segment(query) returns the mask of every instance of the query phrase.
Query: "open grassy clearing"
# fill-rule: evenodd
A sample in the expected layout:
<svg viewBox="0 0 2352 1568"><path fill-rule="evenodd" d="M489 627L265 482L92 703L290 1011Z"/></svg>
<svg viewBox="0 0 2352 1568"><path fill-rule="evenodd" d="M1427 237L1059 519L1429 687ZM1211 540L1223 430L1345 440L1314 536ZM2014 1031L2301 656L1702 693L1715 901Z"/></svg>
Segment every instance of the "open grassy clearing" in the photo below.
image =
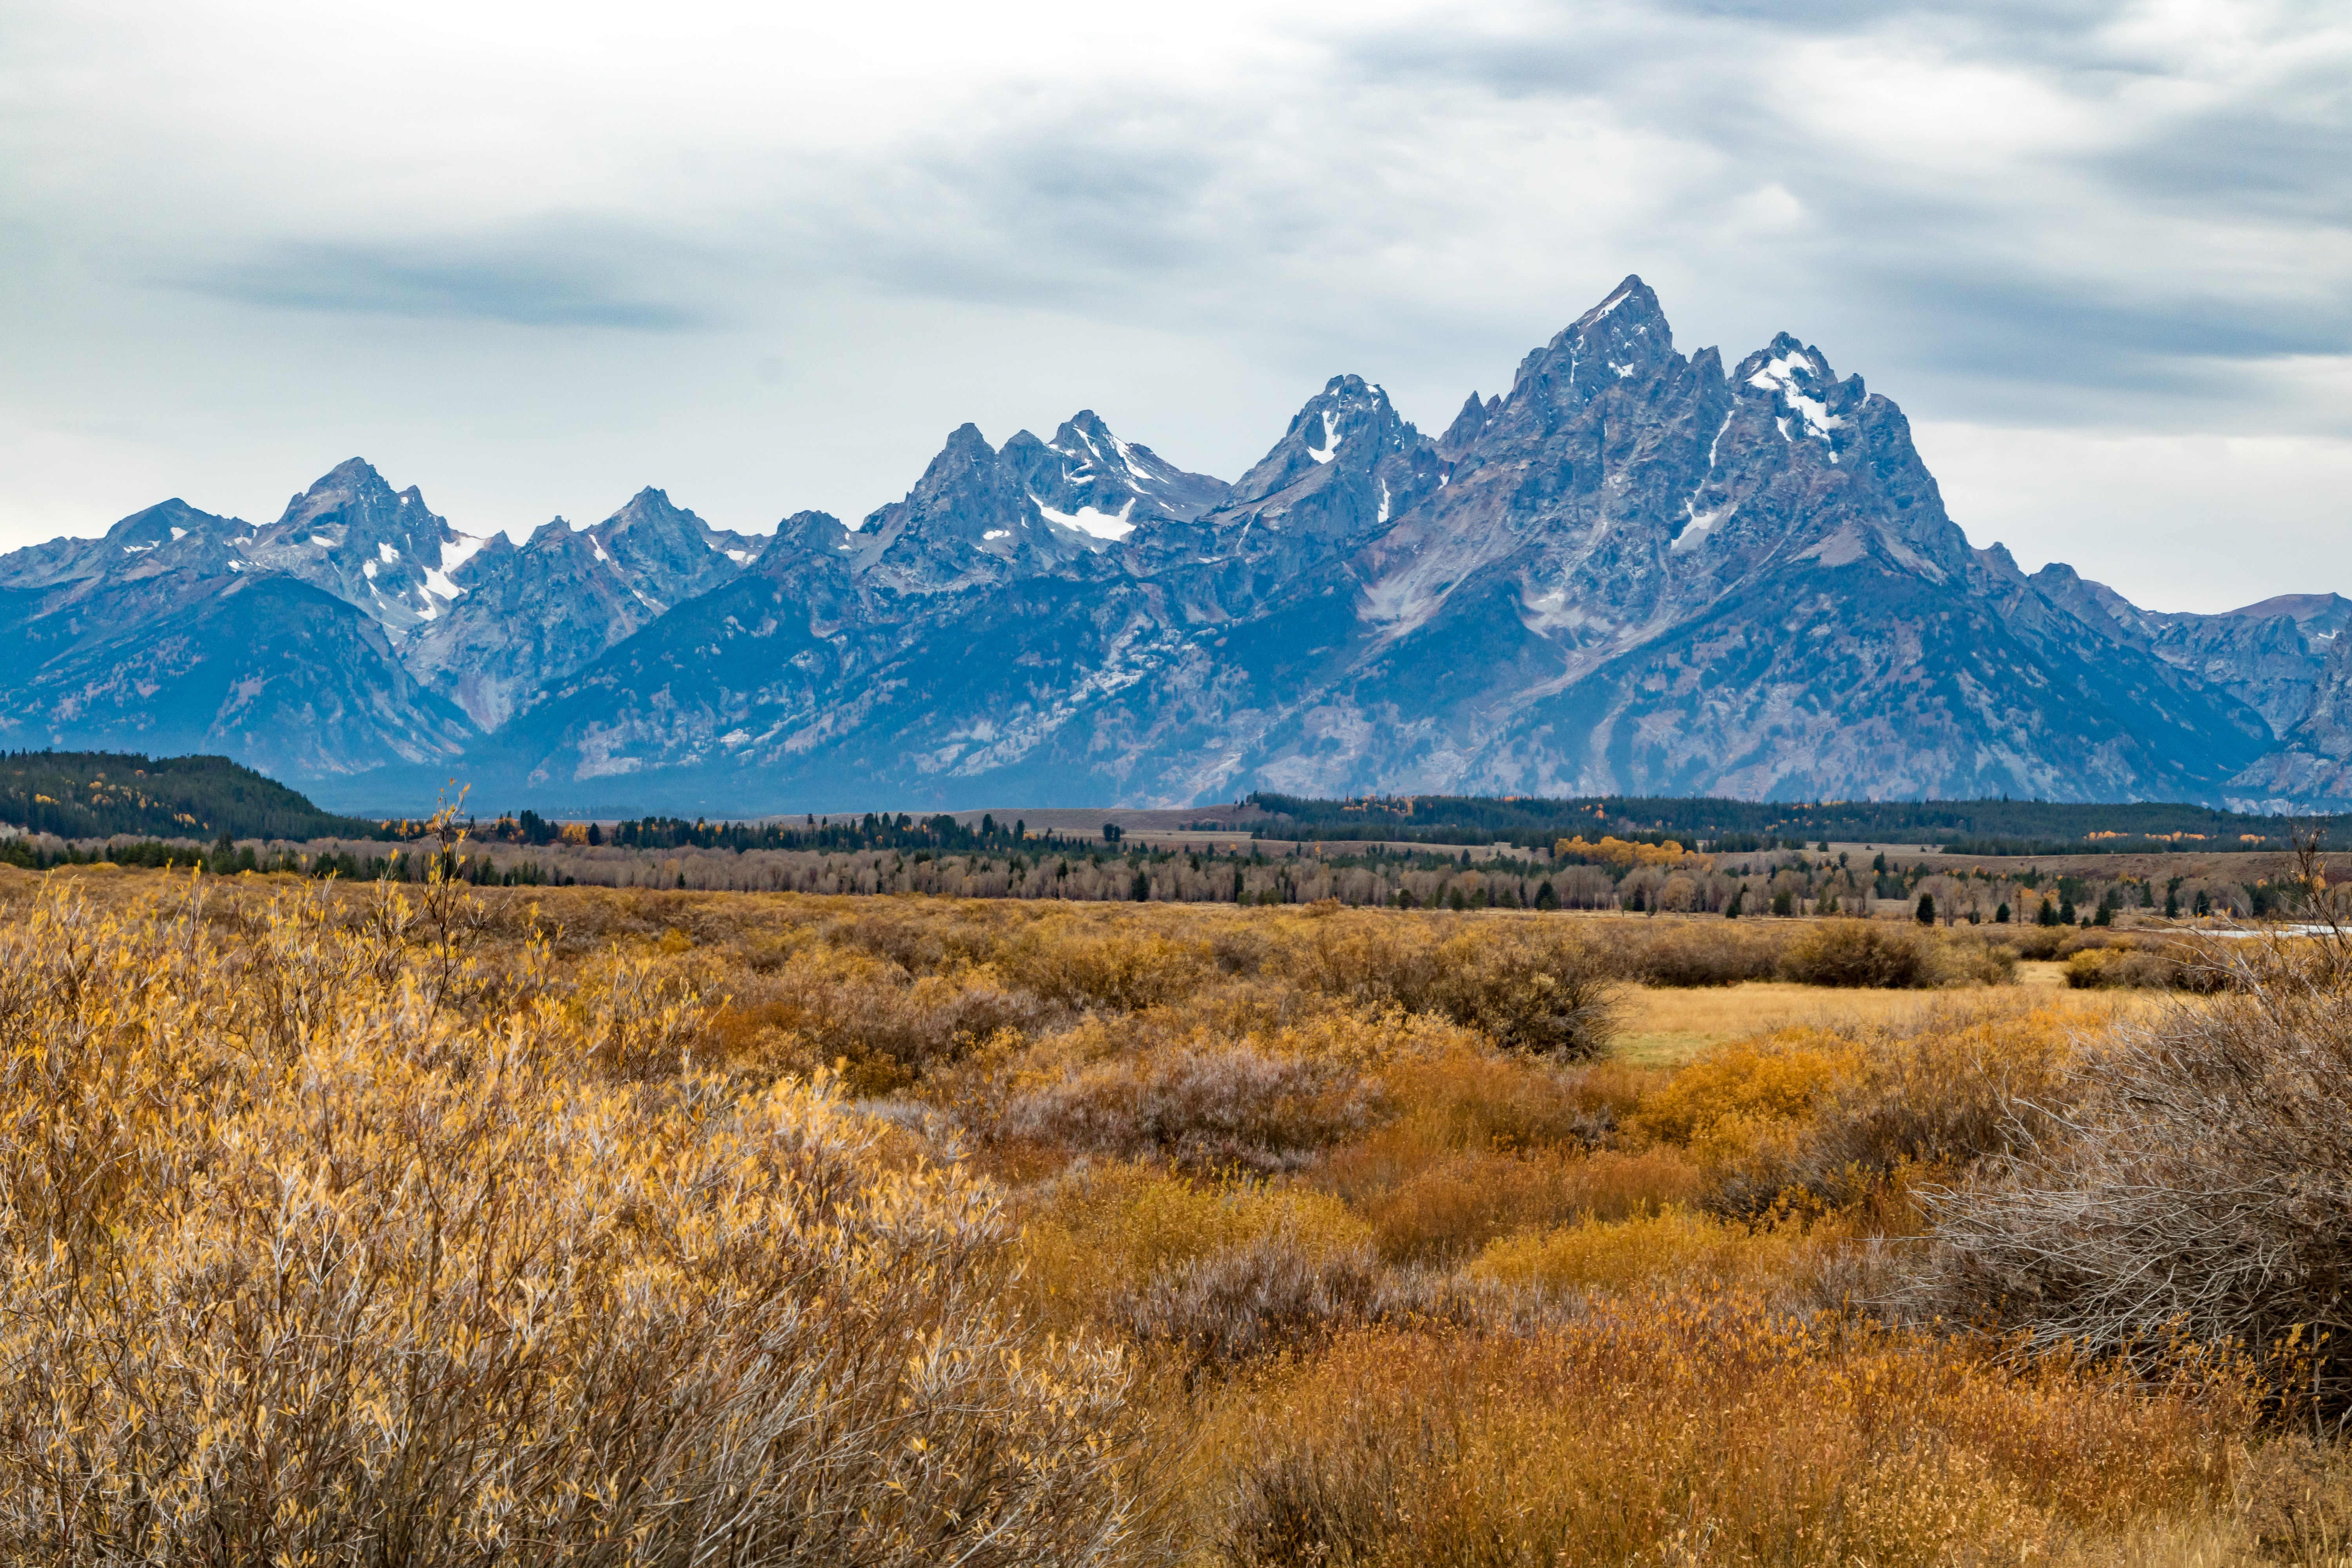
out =
<svg viewBox="0 0 2352 1568"><path fill-rule="evenodd" d="M2239 1216L2225 1239L2284 1279L2329 1278L2352 1029L2326 953L2294 950L2210 995L2147 987L2187 970L2148 959L2131 987L2020 962L1979 933L1829 921L1586 921L1542 915L457 887L348 887L101 871L0 876L0 1557L23 1562L1904 1564L2341 1562L2352 1480L2326 1425L2351 1404L2326 1307L2199 1253L2217 1294L2159 1300L2134 1339L2102 1281L2146 1273L2112 1238L2168 1235L2131 1193L2304 1194ZM2226 1080L2165 1078L2206 1058L2232 1064Z"/></svg>
<svg viewBox="0 0 2352 1568"><path fill-rule="evenodd" d="M1706 1048L1759 1033L1806 1026L1843 1029L1874 1026L1906 1028L1929 1011L1965 1008L2053 1008L2085 1029L2103 1029L2117 1019L2143 1019L2167 1004L2164 994L2147 991L2074 990L2067 986L2062 963L2021 962L2012 985L1967 985L1932 992L1837 989L1775 981L1748 981L1727 986L1703 988L1633 985L1623 994L1615 1053L1625 1060L1648 1067L1681 1066Z"/></svg>

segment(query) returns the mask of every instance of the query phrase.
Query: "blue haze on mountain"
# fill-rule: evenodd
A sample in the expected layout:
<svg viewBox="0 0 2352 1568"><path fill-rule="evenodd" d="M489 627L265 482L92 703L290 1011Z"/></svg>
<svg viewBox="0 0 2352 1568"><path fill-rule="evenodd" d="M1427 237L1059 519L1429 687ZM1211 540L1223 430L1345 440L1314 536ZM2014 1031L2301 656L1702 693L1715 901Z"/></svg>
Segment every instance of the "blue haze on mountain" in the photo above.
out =
<svg viewBox="0 0 2352 1568"><path fill-rule="evenodd" d="M2030 795L2054 800L2185 799L2282 811L2352 805L2352 600L2306 592L2214 616L2146 611L2062 564L2027 575L2000 545L1976 550L1949 519L1897 405L1787 333L1728 366L1714 348L1683 355L1651 289L1632 277L1433 437L1401 418L1380 386L1340 374L1307 401L1260 462L1231 483L1181 470L1081 411L1047 438L955 430L912 489L856 524L802 511L764 537L720 531L650 488L589 529L555 520L521 544L464 533L353 458L258 526L167 500L89 540L58 540L0 559L0 743L226 752L344 808L414 810L455 777L485 806L637 814L1217 802L1248 792L1713 795L1792 800Z"/></svg>

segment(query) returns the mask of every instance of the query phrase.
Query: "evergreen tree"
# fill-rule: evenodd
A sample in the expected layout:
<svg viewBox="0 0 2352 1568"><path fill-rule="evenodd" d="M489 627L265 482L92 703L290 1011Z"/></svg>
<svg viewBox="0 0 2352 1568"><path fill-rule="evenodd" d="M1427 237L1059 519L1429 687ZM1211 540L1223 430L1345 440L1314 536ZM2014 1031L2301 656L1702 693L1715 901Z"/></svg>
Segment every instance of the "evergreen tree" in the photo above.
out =
<svg viewBox="0 0 2352 1568"><path fill-rule="evenodd" d="M2194 914L2200 918L2210 916L2212 911L2211 901L2209 891L2200 889L2195 896L2194 906Z"/></svg>
<svg viewBox="0 0 2352 1568"><path fill-rule="evenodd" d="M1770 905L1771 915L1778 917L1789 917L1794 914L1793 897L1789 889L1783 889L1774 893Z"/></svg>
<svg viewBox="0 0 2352 1568"><path fill-rule="evenodd" d="M1932 894L1924 891L1920 894L1916 911L1916 920L1921 925L1933 926L1936 917L1935 900Z"/></svg>
<svg viewBox="0 0 2352 1568"><path fill-rule="evenodd" d="M1997 905L1993 919L1995 924L2003 924L2010 923L2011 916L2011 907L2005 900Z"/></svg>
<svg viewBox="0 0 2352 1568"><path fill-rule="evenodd" d="M2163 910L2164 916L2168 919L2179 919L2180 909L2176 888L2168 889Z"/></svg>
<svg viewBox="0 0 2352 1568"><path fill-rule="evenodd" d="M2042 900L2036 922L2044 927L2053 927L2060 923L2055 906L2046 898Z"/></svg>
<svg viewBox="0 0 2352 1568"><path fill-rule="evenodd" d="M2075 925L2077 918L2075 907L2070 896L2066 895L2062 891L2060 906L2056 923L2063 925Z"/></svg>
<svg viewBox="0 0 2352 1568"><path fill-rule="evenodd" d="M1551 882L1548 879L1540 884L1535 898L1535 906L1538 910L1553 910L1559 908L1559 896Z"/></svg>
<svg viewBox="0 0 2352 1568"><path fill-rule="evenodd" d="M1725 919L1735 920L1740 917L1745 886L1736 888L1724 910Z"/></svg>

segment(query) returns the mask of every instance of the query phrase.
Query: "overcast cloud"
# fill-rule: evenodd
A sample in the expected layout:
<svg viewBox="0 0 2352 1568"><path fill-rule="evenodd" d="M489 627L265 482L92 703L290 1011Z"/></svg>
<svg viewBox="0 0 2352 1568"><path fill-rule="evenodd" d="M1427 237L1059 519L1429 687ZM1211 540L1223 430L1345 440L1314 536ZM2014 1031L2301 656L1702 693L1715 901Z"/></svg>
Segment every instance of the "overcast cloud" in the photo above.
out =
<svg viewBox="0 0 2352 1568"><path fill-rule="evenodd" d="M334 462L359 453L467 530L598 519L648 482L722 525L761 530L803 506L856 518L904 492L955 424L1045 432L1083 405L1181 464L1233 478L1265 450L1302 400L1340 370L1377 379L1428 429L1633 271L1658 289L1685 350L1716 342L1733 359L1785 327L1905 406L1957 521L2032 566L2058 558L2155 607L2219 609L2273 593L2352 585L2352 14L2333 4L1285 5L318 5L0 1L0 548L104 525L166 495L258 521Z"/></svg>

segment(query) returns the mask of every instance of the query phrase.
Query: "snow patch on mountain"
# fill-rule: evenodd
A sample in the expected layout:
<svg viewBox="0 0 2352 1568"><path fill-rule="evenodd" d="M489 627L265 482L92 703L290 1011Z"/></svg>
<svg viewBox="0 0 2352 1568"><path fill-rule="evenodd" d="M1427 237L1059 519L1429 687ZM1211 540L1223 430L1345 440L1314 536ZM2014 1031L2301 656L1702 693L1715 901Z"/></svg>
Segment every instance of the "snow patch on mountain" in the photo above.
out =
<svg viewBox="0 0 2352 1568"><path fill-rule="evenodd" d="M1808 436L1826 441L1830 433L1845 423L1842 416L1830 413L1825 402L1805 391L1802 383L1815 378L1818 369L1809 359L1789 355L1772 358L1748 377L1748 385L1776 393L1801 416ZM1784 438L1789 435L1785 420L1780 423Z"/></svg>
<svg viewBox="0 0 2352 1568"><path fill-rule="evenodd" d="M1045 519L1063 527L1074 529L1096 538L1110 541L1123 540L1132 532L1135 526L1131 520L1136 502L1131 497L1118 514L1107 513L1090 505L1081 507L1075 512L1058 511L1033 495L1032 500Z"/></svg>
<svg viewBox="0 0 2352 1568"><path fill-rule="evenodd" d="M1320 450L1310 444L1307 454L1318 464L1328 464L1336 456L1340 444L1333 415L1327 409L1320 415L1324 442Z"/></svg>

